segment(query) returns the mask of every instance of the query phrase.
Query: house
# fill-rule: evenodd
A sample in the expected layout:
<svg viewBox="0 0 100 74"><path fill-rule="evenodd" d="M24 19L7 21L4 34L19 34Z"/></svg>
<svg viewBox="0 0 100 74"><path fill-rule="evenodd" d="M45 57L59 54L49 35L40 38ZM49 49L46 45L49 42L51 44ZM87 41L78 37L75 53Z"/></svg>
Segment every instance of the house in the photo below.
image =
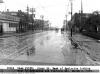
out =
<svg viewBox="0 0 100 74"><path fill-rule="evenodd" d="M19 24L20 18L18 18L18 17L6 14L0 13L0 32L8 33L9 32L16 32L17 25Z"/></svg>

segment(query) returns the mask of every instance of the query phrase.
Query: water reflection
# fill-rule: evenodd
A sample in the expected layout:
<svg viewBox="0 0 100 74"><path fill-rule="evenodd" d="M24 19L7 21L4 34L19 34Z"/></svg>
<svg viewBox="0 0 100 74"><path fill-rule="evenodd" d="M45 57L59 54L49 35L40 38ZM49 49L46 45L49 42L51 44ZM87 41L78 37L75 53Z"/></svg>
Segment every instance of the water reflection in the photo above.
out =
<svg viewBox="0 0 100 74"><path fill-rule="evenodd" d="M10 59L15 59L15 57L17 57L21 55L23 54L21 53L25 53L27 51L28 52L27 55L31 55L35 53L35 47L33 45L34 40L33 39L33 35L24 35L26 36L22 36L12 37L0 39L0 55L3 55L1 56L0 57L0 58L5 59L3 58Z"/></svg>
<svg viewBox="0 0 100 74"><path fill-rule="evenodd" d="M40 45L44 45L44 40L43 38L40 42Z"/></svg>
<svg viewBox="0 0 100 74"><path fill-rule="evenodd" d="M48 40L51 38L48 36L45 38Z"/></svg>
<svg viewBox="0 0 100 74"><path fill-rule="evenodd" d="M0 39L0 47L4 46L3 45L3 39Z"/></svg>
<svg viewBox="0 0 100 74"><path fill-rule="evenodd" d="M74 64L76 59L76 52L74 51L77 51L70 48L72 48L71 43L71 42L68 37L68 35L65 35L67 34L63 32L62 34L59 30L59 32L52 31L50 32L45 32L33 35L26 35L24 36L14 37L7 39L2 40L4 41L0 40L5 43L4 44L4 45L8 45L9 47L6 51L10 50L8 51L12 53L9 54L13 54L11 56L7 55L7 54L5 55L10 56L7 59L11 59L15 60L13 59L24 61L38 62L49 63L64 64Z"/></svg>
<svg viewBox="0 0 100 74"><path fill-rule="evenodd" d="M35 55L35 47L34 46L31 48L26 50L27 56L31 56Z"/></svg>
<svg viewBox="0 0 100 74"><path fill-rule="evenodd" d="M19 48L22 52L20 53L27 54L25 55L30 56L35 53L34 41L33 37L34 39L33 35L29 35L27 36L27 35L19 38L19 40L20 43L19 44L17 47L18 50Z"/></svg>

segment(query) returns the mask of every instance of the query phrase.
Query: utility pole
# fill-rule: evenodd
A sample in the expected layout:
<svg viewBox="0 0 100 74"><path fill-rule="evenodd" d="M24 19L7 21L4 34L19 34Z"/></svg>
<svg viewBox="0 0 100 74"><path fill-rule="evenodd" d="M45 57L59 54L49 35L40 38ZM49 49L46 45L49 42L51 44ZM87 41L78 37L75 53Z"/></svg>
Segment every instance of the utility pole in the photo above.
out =
<svg viewBox="0 0 100 74"><path fill-rule="evenodd" d="M29 25L29 8L27 4L27 24L25 28L26 29Z"/></svg>
<svg viewBox="0 0 100 74"><path fill-rule="evenodd" d="M32 14L32 25L34 25L34 21L35 13L34 15L35 9L36 8L31 8L31 10L30 10Z"/></svg>
<svg viewBox="0 0 100 74"><path fill-rule="evenodd" d="M3 25L0 25L0 34L3 34ZM4 1L2 0L0 0L0 3L4 3Z"/></svg>
<svg viewBox="0 0 100 74"><path fill-rule="evenodd" d="M68 27L67 20L67 14L66 17L66 21L65 25L66 25L65 31L67 31Z"/></svg>
<svg viewBox="0 0 100 74"><path fill-rule="evenodd" d="M81 30L83 25L82 24L82 20L83 8L82 0L81 1L81 12L80 17L81 17L80 22Z"/></svg>
<svg viewBox="0 0 100 74"><path fill-rule="evenodd" d="M81 13L83 13L83 5L82 0L81 1Z"/></svg>
<svg viewBox="0 0 100 74"><path fill-rule="evenodd" d="M71 6L71 21L72 23L72 18L73 10L73 4L72 0L70 0ZM72 24L71 25L71 38L72 36Z"/></svg>
<svg viewBox="0 0 100 74"><path fill-rule="evenodd" d="M42 15L41 14L41 19L44 20L44 16Z"/></svg>
<svg viewBox="0 0 100 74"><path fill-rule="evenodd" d="M40 16L42 20L42 30L43 32L44 22L44 16L42 15Z"/></svg>
<svg viewBox="0 0 100 74"><path fill-rule="evenodd" d="M29 8L27 4L27 19L29 19Z"/></svg>

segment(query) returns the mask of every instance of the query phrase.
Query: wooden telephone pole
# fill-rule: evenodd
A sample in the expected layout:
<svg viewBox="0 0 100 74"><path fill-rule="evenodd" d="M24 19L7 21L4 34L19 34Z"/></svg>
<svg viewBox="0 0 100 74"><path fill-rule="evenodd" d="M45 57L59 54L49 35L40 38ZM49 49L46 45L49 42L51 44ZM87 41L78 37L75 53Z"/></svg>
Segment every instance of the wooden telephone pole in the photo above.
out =
<svg viewBox="0 0 100 74"><path fill-rule="evenodd" d="M80 22L81 30L79 31L82 31L82 20L83 8L82 0L81 1L81 11L80 18L81 16Z"/></svg>
<svg viewBox="0 0 100 74"><path fill-rule="evenodd" d="M31 8L31 10L30 10L32 14L32 25L34 25L34 21L35 13L34 15L35 9L36 8Z"/></svg>
<svg viewBox="0 0 100 74"><path fill-rule="evenodd" d="M41 25L42 23L42 30L43 32L44 22L44 15L39 16L41 17L42 21Z"/></svg>
<svg viewBox="0 0 100 74"><path fill-rule="evenodd" d="M72 1L74 0L70 0L71 6L71 21L72 23L72 18L73 10L73 2ZM72 36L72 24L71 25L71 38Z"/></svg>
<svg viewBox="0 0 100 74"><path fill-rule="evenodd" d="M83 5L82 0L81 1L81 13L83 13Z"/></svg>
<svg viewBox="0 0 100 74"><path fill-rule="evenodd" d="M27 23L29 23L29 8L27 4Z"/></svg>

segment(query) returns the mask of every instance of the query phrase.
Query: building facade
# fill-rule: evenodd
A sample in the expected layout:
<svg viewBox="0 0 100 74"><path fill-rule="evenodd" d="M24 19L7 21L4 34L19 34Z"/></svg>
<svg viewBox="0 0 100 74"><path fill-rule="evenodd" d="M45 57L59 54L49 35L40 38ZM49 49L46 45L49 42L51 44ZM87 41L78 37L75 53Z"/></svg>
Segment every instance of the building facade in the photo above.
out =
<svg viewBox="0 0 100 74"><path fill-rule="evenodd" d="M19 24L20 18L6 14L0 13L0 32L5 32L3 33L12 32L16 32L17 25Z"/></svg>
<svg viewBox="0 0 100 74"><path fill-rule="evenodd" d="M79 32L79 31L83 30L84 26L88 24L86 24L87 19L92 15L89 13L81 13L83 14L79 13L75 13L72 18L71 24L73 29L73 31Z"/></svg>

